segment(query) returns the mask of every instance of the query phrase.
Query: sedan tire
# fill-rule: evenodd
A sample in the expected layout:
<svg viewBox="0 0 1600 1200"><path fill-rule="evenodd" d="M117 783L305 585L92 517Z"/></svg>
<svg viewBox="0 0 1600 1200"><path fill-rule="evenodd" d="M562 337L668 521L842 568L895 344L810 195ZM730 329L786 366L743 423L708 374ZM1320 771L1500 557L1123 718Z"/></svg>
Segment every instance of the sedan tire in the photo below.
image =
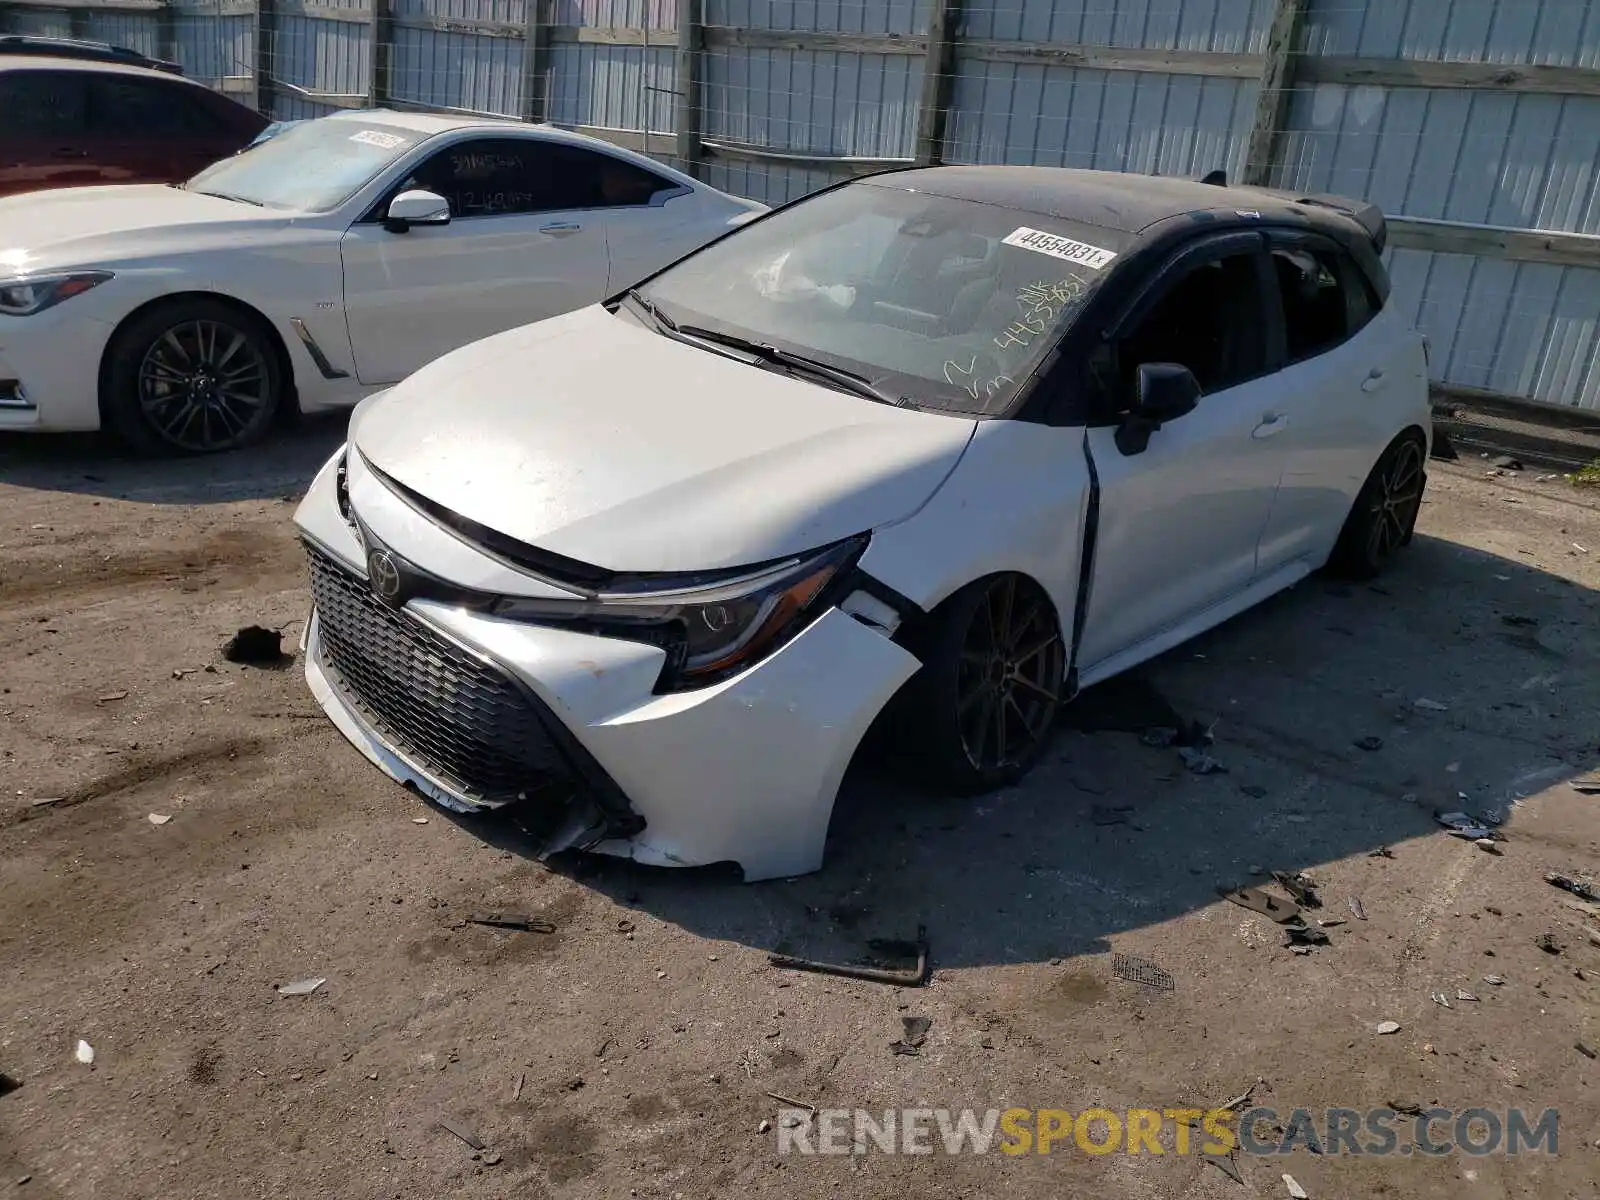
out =
<svg viewBox="0 0 1600 1200"><path fill-rule="evenodd" d="M206 297L194 297L157 305L134 317L116 332L109 351L103 381L104 410L108 427L136 452L150 456L213 453L248 446L266 435L281 402L285 379L274 336L261 319L233 305Z"/></svg>
<svg viewBox="0 0 1600 1200"><path fill-rule="evenodd" d="M1014 783L1030 770L1048 746L1063 699L1066 649L1054 605L1039 584L1021 575L1005 574L978 580L955 594L937 610L923 640L923 667L911 684L908 731L915 740L926 772L940 789L968 796Z"/></svg>
<svg viewBox="0 0 1600 1200"><path fill-rule="evenodd" d="M1328 565L1336 573L1352 579L1370 579L1377 576L1402 547L1411 543L1426 483L1426 446L1421 434L1408 430L1389 445L1365 482L1347 518Z"/></svg>

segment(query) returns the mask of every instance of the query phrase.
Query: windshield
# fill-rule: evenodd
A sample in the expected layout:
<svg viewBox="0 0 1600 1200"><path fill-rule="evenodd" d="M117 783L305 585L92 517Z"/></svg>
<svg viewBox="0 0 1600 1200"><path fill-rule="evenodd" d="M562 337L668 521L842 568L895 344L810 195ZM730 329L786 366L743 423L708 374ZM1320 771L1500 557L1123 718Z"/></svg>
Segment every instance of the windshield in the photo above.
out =
<svg viewBox="0 0 1600 1200"><path fill-rule="evenodd" d="M917 407L973 415L1003 412L1083 305L1127 238L1113 232L1025 212L863 182L820 195L739 231L670 269L642 288L641 295L669 321L792 350L852 372Z"/></svg>
<svg viewBox="0 0 1600 1200"><path fill-rule="evenodd" d="M190 191L220 195L260 206L308 212L325 212L338 207L427 136L415 131L365 120L323 119L291 125L274 136L203 170L184 185Z"/></svg>

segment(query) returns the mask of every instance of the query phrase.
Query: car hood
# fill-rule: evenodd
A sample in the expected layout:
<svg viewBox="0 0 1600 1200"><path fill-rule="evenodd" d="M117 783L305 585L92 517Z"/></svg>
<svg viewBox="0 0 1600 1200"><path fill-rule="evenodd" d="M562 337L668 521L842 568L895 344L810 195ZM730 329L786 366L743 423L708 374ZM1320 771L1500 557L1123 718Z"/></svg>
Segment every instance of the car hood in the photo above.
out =
<svg viewBox="0 0 1600 1200"><path fill-rule="evenodd" d="M0 199L0 272L35 271L145 257L259 236L269 229L289 225L295 215L162 185L118 185L33 192Z"/></svg>
<svg viewBox="0 0 1600 1200"><path fill-rule="evenodd" d="M420 496L495 531L556 554L615 571L699 571L752 564L805 551L909 516L928 500L958 461L976 426L972 419L899 409L760 368L671 339L596 306L482 340L437 360L398 386L362 404L352 419L349 439L366 461Z"/></svg>

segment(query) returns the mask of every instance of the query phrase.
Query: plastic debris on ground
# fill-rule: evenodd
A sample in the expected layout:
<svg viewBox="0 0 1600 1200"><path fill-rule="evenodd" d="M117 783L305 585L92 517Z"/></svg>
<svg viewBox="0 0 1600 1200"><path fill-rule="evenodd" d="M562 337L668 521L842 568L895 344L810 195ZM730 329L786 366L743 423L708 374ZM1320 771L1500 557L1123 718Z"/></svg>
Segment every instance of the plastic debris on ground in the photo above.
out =
<svg viewBox="0 0 1600 1200"><path fill-rule="evenodd" d="M1300 911L1297 905L1253 887L1220 888L1219 893L1223 898L1235 904L1265 916L1277 923L1282 924L1299 919Z"/></svg>
<svg viewBox="0 0 1600 1200"><path fill-rule="evenodd" d="M469 1129L461 1124L446 1118L439 1118L438 1123L439 1127L455 1136L475 1151L482 1151L486 1149L486 1145Z"/></svg>
<svg viewBox="0 0 1600 1200"><path fill-rule="evenodd" d="M901 1038L889 1044L891 1051L897 1055L918 1056L933 1023L931 1018L919 1016L901 1016L903 1030Z"/></svg>
<svg viewBox="0 0 1600 1200"><path fill-rule="evenodd" d="M1279 883L1295 902L1303 908L1321 908L1321 902L1315 890L1316 886L1311 876L1304 872L1291 873L1280 871L1272 871L1272 878Z"/></svg>
<svg viewBox="0 0 1600 1200"><path fill-rule="evenodd" d="M1359 897L1350 897L1348 901L1349 908L1353 916L1360 920L1364 921L1368 919L1362 902Z"/></svg>
<svg viewBox="0 0 1600 1200"><path fill-rule="evenodd" d="M1447 1009L1451 1008L1448 997L1443 992L1435 992L1431 994L1432 1000L1437 1004Z"/></svg>
<svg viewBox="0 0 1600 1200"><path fill-rule="evenodd" d="M1472 816L1463 812L1456 811L1437 814L1434 819L1453 836L1467 840L1475 841L1496 836L1494 826L1485 822L1482 818Z"/></svg>
<svg viewBox="0 0 1600 1200"><path fill-rule="evenodd" d="M326 977L317 977L280 985L275 989L280 996L304 996L313 994L326 983Z"/></svg>
<svg viewBox="0 0 1600 1200"><path fill-rule="evenodd" d="M1332 944L1329 936L1324 930L1303 925L1289 925L1285 927L1286 940L1284 944L1293 947L1309 947Z"/></svg>
<svg viewBox="0 0 1600 1200"><path fill-rule="evenodd" d="M1375 1032L1381 1035L1389 1035L1398 1032L1401 1027L1400 1023L1390 1020L1386 1020L1375 1025Z"/></svg>
<svg viewBox="0 0 1600 1200"><path fill-rule="evenodd" d="M1600 891L1593 883L1556 872L1549 872L1544 877L1547 883L1589 901L1600 902Z"/></svg>
<svg viewBox="0 0 1600 1200"><path fill-rule="evenodd" d="M171 815L167 814L149 813L146 818L152 825L161 826L169 823L172 819Z"/></svg>
<svg viewBox="0 0 1600 1200"><path fill-rule="evenodd" d="M76 1061L84 1065L92 1065L95 1060L95 1052L93 1047L85 1040L80 1039L76 1044L75 1055Z"/></svg>
<svg viewBox="0 0 1600 1200"><path fill-rule="evenodd" d="M1175 990L1175 980L1167 971L1152 962L1130 955L1114 953L1112 959L1112 973L1118 978L1156 990L1170 992Z"/></svg>
<svg viewBox="0 0 1600 1200"><path fill-rule="evenodd" d="M1413 706L1416 710L1442 713L1449 711L1449 705L1424 697L1414 701Z"/></svg>
<svg viewBox="0 0 1600 1200"><path fill-rule="evenodd" d="M1178 748L1178 753L1188 770L1192 773L1202 775L1227 773L1227 768L1214 757L1195 747L1184 746Z"/></svg>
<svg viewBox="0 0 1600 1200"><path fill-rule="evenodd" d="M1293 1176L1286 1173L1281 1176L1291 1200L1309 1200L1308 1194L1302 1186L1295 1180Z"/></svg>
<svg viewBox="0 0 1600 1200"><path fill-rule="evenodd" d="M1474 840L1474 845L1480 850L1490 854L1498 856L1504 854L1498 843L1492 838L1487 837Z"/></svg>
<svg viewBox="0 0 1600 1200"><path fill-rule="evenodd" d="M1471 1002L1479 1002L1479 997L1475 994L1458 988L1456 992L1456 998L1458 1001Z"/></svg>
<svg viewBox="0 0 1600 1200"><path fill-rule="evenodd" d="M1491 986L1503 986L1506 981L1503 977L1493 974L1483 976L1483 982Z"/></svg>

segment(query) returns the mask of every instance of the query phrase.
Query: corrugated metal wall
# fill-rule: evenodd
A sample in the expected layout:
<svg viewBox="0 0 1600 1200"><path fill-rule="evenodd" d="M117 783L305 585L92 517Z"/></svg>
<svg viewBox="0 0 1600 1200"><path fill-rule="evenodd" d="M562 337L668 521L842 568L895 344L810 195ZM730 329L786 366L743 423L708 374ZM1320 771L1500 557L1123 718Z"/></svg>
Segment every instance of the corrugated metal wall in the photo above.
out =
<svg viewBox="0 0 1600 1200"><path fill-rule="evenodd" d="M1574 233L1600 234L1600 97L1516 94L1460 89L1319 84L1295 90L1274 181L1282 186L1368 197L1392 215ZM1393 250L1389 258L1397 292L1412 318L1433 340L1436 379L1554 404L1600 408L1600 270L1409 250ZM1346 0L1313 0L1305 32L1308 53L1412 60L1595 67L1600 64L1600 2L1584 0L1395 0L1356 6Z"/></svg>
<svg viewBox="0 0 1600 1200"><path fill-rule="evenodd" d="M1192 176L1221 167L1237 178L1243 166L1259 93L1252 70L1212 73L1101 69L993 55L984 45L1027 43L1245 55L1263 54L1276 3L1266 0L967 0L958 31L943 155L947 161L1061 165ZM1313 84L1294 88L1273 157L1273 183L1369 197L1395 216L1600 235L1600 97L1438 87ZM740 158L716 148L759 147L801 158L911 159L926 60L916 46L848 44L849 35L914 38L926 35L932 0L701 0L709 44L701 59L701 133L711 150L700 167L711 183L774 204L797 198L839 177L824 164ZM1389 255L1399 301L1433 340L1438 379L1556 404L1600 409L1600 269L1396 248ZM258 65L255 0L181 0L168 13L58 9L0 0L0 29L105 40L179 58L189 74L248 97L259 77L275 117L302 117L368 102L375 70L369 0L280 0L268 21L267 62ZM1311 56L1600 68L1600 0L1309 0L1302 47ZM677 95L676 0L545 0L542 18L560 27L634 31L626 37L559 38L545 50L543 113L556 123L615 131L623 138L672 133ZM389 94L409 104L504 115L528 112L526 30L533 0L391 0ZM738 40L743 31L843 36L845 44L820 48Z"/></svg>

